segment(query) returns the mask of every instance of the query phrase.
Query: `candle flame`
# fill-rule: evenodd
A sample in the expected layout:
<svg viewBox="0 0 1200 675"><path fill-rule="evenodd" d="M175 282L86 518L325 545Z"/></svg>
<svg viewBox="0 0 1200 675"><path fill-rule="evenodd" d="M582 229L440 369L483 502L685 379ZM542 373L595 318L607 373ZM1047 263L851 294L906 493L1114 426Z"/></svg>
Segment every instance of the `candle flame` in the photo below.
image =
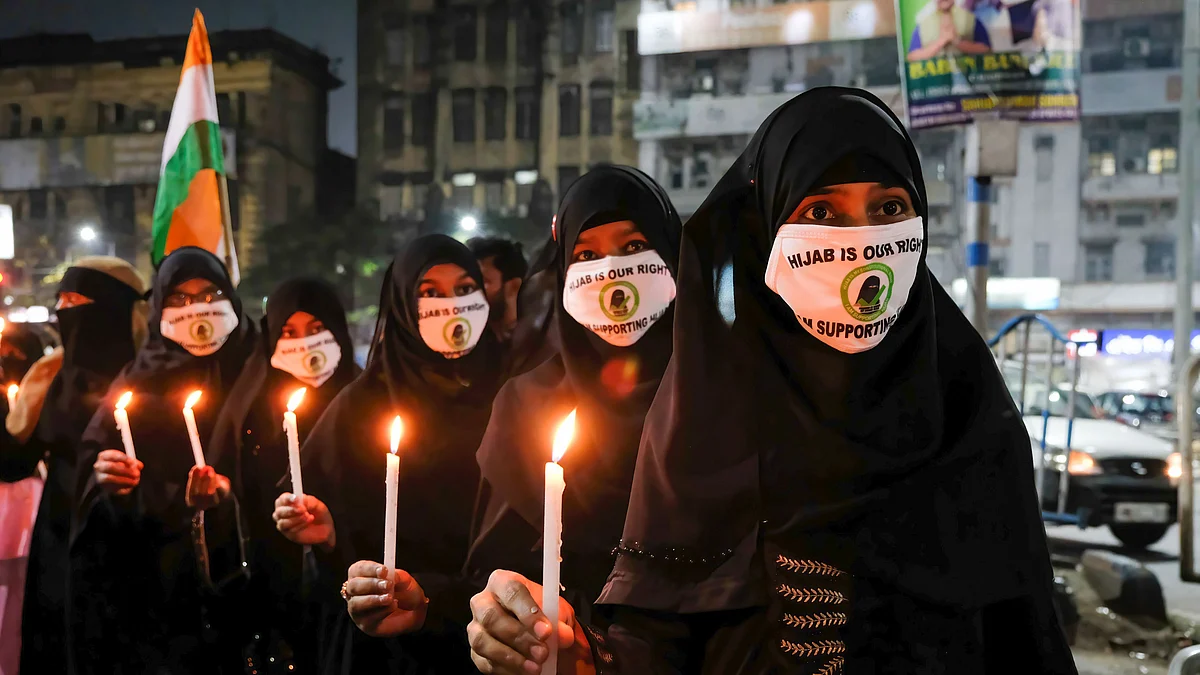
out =
<svg viewBox="0 0 1200 675"><path fill-rule="evenodd" d="M118 400L115 407L119 410L124 410L128 405L131 401L132 395L132 391L125 391Z"/></svg>
<svg viewBox="0 0 1200 675"><path fill-rule="evenodd" d="M18 393L19 389L19 385L14 383L9 386L7 390L7 396L14 396Z"/></svg>
<svg viewBox="0 0 1200 675"><path fill-rule="evenodd" d="M295 391L289 399L287 405L287 410L294 413L296 409L302 401L306 392L306 387L301 387Z"/></svg>
<svg viewBox="0 0 1200 675"><path fill-rule="evenodd" d="M390 450L391 454L397 454L403 430L403 423L401 417L397 415L392 422L390 432Z"/></svg>
<svg viewBox="0 0 1200 675"><path fill-rule="evenodd" d="M573 439L575 430L576 410L573 409L570 413L559 426L555 434L553 443L552 460L556 463L560 461L565 454Z"/></svg>
<svg viewBox="0 0 1200 675"><path fill-rule="evenodd" d="M196 390L190 394L185 403L185 409L191 409L200 399L202 395L202 390Z"/></svg>

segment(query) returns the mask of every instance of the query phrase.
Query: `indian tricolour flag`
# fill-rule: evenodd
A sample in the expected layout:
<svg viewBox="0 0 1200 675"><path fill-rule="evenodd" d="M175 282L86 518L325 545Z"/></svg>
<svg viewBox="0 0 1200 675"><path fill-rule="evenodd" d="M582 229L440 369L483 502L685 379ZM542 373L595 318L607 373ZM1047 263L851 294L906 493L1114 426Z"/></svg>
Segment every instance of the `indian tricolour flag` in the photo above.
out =
<svg viewBox="0 0 1200 675"><path fill-rule="evenodd" d="M196 246L209 250L224 261L236 285L239 274L230 225L225 180L225 170L212 65L212 55L203 17L196 9L178 88L164 142L161 170L153 217L152 259L155 265L176 248Z"/></svg>

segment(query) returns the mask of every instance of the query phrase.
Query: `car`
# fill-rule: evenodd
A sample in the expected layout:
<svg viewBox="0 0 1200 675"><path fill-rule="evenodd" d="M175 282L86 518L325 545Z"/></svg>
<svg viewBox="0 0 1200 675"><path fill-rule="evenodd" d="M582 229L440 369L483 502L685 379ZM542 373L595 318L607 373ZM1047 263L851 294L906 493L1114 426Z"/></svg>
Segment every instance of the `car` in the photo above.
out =
<svg viewBox="0 0 1200 675"><path fill-rule="evenodd" d="M1174 398L1165 392L1109 391L1098 396L1097 401L1104 416L1153 434L1170 441L1176 441L1178 433ZM1193 419L1193 428L1200 428L1197 424L1198 420Z"/></svg>
<svg viewBox="0 0 1200 675"><path fill-rule="evenodd" d="M1144 549L1160 540L1176 520L1181 460L1172 443L1129 425L1097 416L1094 400L1080 392L1076 393L1074 420L1069 424L1066 415L1070 393L1064 389L1040 390L1028 394L1023 419L1031 440L1035 465L1044 457L1045 465L1041 492L1043 511L1057 513L1062 476L1065 470L1067 476L1064 514L1077 517L1080 527L1107 527L1126 548L1137 550ZM1066 444L1069 425L1071 430L1070 447ZM1043 455L1043 435L1046 441Z"/></svg>

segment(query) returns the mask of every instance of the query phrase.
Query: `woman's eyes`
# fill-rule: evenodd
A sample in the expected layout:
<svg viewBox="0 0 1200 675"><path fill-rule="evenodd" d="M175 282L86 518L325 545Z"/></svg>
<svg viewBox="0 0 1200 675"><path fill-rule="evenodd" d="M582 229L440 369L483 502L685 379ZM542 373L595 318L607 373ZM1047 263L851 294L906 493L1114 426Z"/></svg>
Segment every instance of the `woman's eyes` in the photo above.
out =
<svg viewBox="0 0 1200 675"><path fill-rule="evenodd" d="M296 332L289 326L284 327L281 333L281 339L293 339L297 337Z"/></svg>
<svg viewBox="0 0 1200 675"><path fill-rule="evenodd" d="M418 296L422 298L432 298L441 297L436 287L432 286L428 286L420 288Z"/></svg>
<svg viewBox="0 0 1200 675"><path fill-rule="evenodd" d="M477 291L478 289L477 285L472 282L468 282L456 286L455 291L456 296L460 297L468 295Z"/></svg>
<svg viewBox="0 0 1200 675"><path fill-rule="evenodd" d="M907 209L907 205L902 201L897 199L893 199L882 205L878 211L881 215L892 217L903 215Z"/></svg>
<svg viewBox="0 0 1200 675"><path fill-rule="evenodd" d="M595 252L589 249L585 249L580 251L576 251L572 259L572 262L585 262L598 259L599 257Z"/></svg>
<svg viewBox="0 0 1200 675"><path fill-rule="evenodd" d="M814 221L820 221L827 220L833 217L833 213L830 208L821 204L820 204L809 207L803 214L804 218Z"/></svg>
<svg viewBox="0 0 1200 675"><path fill-rule="evenodd" d="M627 255L642 252L649 248L647 240L631 240L625 244L624 250Z"/></svg>

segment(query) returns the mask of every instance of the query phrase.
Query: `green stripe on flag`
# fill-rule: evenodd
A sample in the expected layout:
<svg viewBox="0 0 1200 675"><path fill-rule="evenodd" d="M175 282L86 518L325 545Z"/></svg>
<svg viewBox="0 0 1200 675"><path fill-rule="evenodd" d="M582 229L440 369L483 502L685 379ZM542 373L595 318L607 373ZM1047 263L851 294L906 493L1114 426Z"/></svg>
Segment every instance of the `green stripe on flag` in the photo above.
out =
<svg viewBox="0 0 1200 675"><path fill-rule="evenodd" d="M190 184L194 176L202 169L213 169L219 174L225 174L222 144L219 125L209 120L200 120L191 125L184 134L173 154L166 164L159 182L154 208L152 234L152 263L157 266L163 258L173 213L187 198Z"/></svg>

